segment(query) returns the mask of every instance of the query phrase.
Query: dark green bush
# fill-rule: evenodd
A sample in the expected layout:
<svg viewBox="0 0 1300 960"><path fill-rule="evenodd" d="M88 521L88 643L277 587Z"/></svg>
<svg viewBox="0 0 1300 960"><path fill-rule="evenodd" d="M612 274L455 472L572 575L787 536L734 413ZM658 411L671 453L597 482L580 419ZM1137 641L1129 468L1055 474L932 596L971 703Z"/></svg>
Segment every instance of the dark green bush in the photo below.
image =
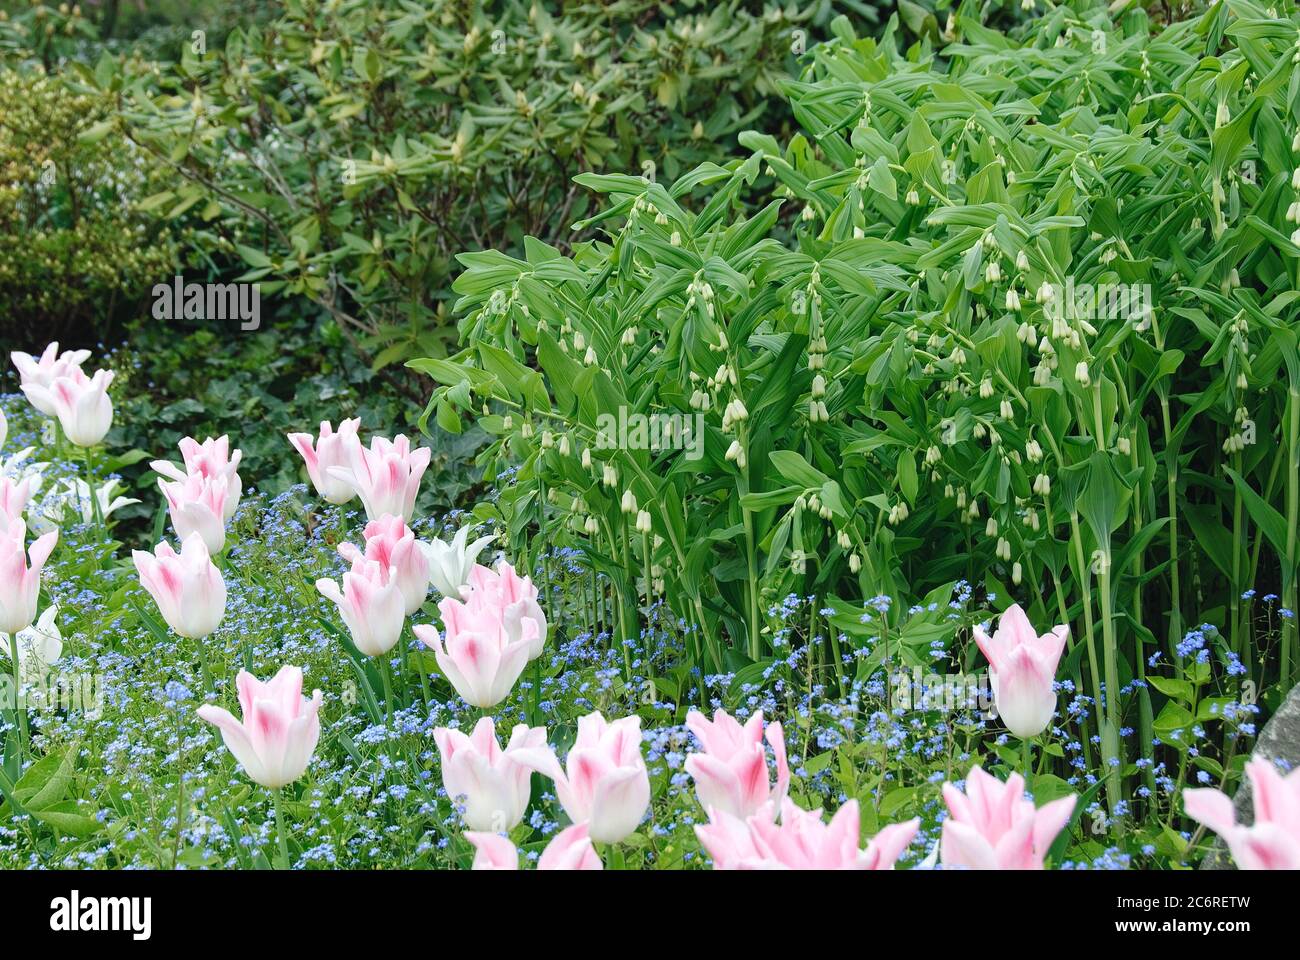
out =
<svg viewBox="0 0 1300 960"><path fill-rule="evenodd" d="M84 72L83 83L119 96L123 121L114 132L144 148L178 179L142 205L161 217L198 219L195 243L203 250L241 259L264 291L304 297L323 307L380 367L413 355L442 355L456 336L445 306L455 253L478 248L517 250L526 234L565 241L571 223L590 212L588 195L572 182L577 173L613 167L673 177L699 163L723 156L739 130L756 125L777 130L784 113L768 111L777 84L831 9L830 3L796 6L663 4L642 0L566 4L557 12L513 2L408 4L395 2L290 0L274 22L229 34L222 50L198 42L185 48L182 61L157 80L103 69Z"/></svg>

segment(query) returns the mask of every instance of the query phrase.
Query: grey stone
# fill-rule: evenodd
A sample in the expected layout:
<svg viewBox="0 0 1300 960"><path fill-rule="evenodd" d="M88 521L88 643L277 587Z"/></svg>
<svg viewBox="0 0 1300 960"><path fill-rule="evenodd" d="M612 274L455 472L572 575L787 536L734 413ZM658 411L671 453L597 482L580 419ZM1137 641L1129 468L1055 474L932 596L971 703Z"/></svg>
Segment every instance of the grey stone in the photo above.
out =
<svg viewBox="0 0 1300 960"><path fill-rule="evenodd" d="M1260 732L1251 757L1273 761L1283 760L1293 768L1300 764L1300 686L1295 686ZM1210 850L1200 865L1200 869L1215 870L1230 870L1235 868L1227 846L1222 839L1216 837ZM1253 824L1253 808L1249 781L1244 779L1233 799L1238 822Z"/></svg>

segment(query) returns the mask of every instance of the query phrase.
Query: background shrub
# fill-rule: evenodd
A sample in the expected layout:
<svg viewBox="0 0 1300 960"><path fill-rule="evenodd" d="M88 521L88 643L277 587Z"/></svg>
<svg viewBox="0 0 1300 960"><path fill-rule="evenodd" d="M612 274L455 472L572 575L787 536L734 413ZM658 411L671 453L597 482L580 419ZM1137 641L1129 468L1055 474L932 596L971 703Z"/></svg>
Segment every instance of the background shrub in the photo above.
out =
<svg viewBox="0 0 1300 960"><path fill-rule="evenodd" d="M0 303L4 304L0 333L26 344L73 335L92 342L104 336L118 310L135 303L146 286L175 271L178 242L171 228L135 211L132 204L158 189L154 174L133 144L82 139L107 117L107 105L94 94L73 92L56 77L47 76L40 66L25 69L0 67L0 261Z"/></svg>
<svg viewBox="0 0 1300 960"><path fill-rule="evenodd" d="M554 13L539 4L350 2L293 0L268 24L231 32L222 47L187 44L177 65L149 82L100 72L85 81L114 92L121 104L121 133L178 176L173 184L141 204L158 215L195 220L197 247L245 264L243 279L262 282L264 292L304 297L324 309L379 367L416 355L441 355L456 337L446 305L453 256L466 248L517 250L526 234L567 242L570 224L589 212L589 198L572 180L582 170L630 169L672 177L708 158L721 157L737 131L758 123L778 130L783 114L767 111L777 81L831 10L828 3L795 6L662 4L636 0L613 4L567 3Z"/></svg>

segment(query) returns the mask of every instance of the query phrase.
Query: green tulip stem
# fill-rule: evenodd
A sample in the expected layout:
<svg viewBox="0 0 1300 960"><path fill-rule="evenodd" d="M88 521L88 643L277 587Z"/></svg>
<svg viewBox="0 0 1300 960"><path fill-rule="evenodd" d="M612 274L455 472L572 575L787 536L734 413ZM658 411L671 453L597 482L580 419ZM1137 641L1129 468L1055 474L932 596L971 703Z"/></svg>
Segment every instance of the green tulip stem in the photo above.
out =
<svg viewBox="0 0 1300 960"><path fill-rule="evenodd" d="M282 807L282 798L283 788L278 788L271 791L273 799L278 845L276 868L282 870L289 870L290 866L286 832L284 825Z"/></svg>

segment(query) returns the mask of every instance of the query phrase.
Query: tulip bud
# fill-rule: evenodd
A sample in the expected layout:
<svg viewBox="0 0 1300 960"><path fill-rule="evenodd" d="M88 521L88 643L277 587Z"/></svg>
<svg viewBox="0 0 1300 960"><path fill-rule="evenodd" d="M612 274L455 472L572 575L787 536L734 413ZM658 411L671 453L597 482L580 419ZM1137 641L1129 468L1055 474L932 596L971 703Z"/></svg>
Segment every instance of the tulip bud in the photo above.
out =
<svg viewBox="0 0 1300 960"><path fill-rule="evenodd" d="M980 625L974 629L976 643L989 661L991 681L998 713L1014 735L1023 739L1035 736L1047 728L1055 710L1057 697L1053 685L1057 667L1069 633L1069 626L1057 626L1049 633L1038 637L1019 605L1013 605L1002 615L997 629L991 638Z"/></svg>
<svg viewBox="0 0 1300 960"><path fill-rule="evenodd" d="M42 570L59 537L58 529L42 535L29 548L25 547L25 525L21 517L10 520L0 513L0 568L6 572L0 580L0 632L12 636L30 627L36 618L38 598Z"/></svg>
<svg viewBox="0 0 1300 960"><path fill-rule="evenodd" d="M141 583L153 598L168 625L181 637L203 639L215 630L224 616L227 591L221 572L211 561L209 552L200 533L192 532L184 541L179 555L168 543L159 543L153 554L137 550L132 555Z"/></svg>
<svg viewBox="0 0 1300 960"><path fill-rule="evenodd" d="M241 670L235 679L243 722L224 709L208 703L198 708L198 717L220 729L225 744L251 780L269 789L277 789L295 781L304 773L319 740L320 728L318 713L322 700L321 691L315 690L310 701L302 696L303 674L299 667L285 666L268 682L260 682L252 674Z"/></svg>
<svg viewBox="0 0 1300 960"><path fill-rule="evenodd" d="M650 783L641 750L640 716L630 716L609 723L598 711L578 719L577 738L566 759L566 769L554 775L557 799L573 823L587 823L591 838L598 843L618 843L637 829L650 804Z"/></svg>
<svg viewBox="0 0 1300 960"><path fill-rule="evenodd" d="M945 783L941 791L949 813L942 826L941 861L945 869L1041 870L1052 842L1071 820L1077 797L1073 794L1051 801L1036 809L1033 801L1025 797L1025 781L1019 773L1012 773L1004 783L976 766L967 774L965 794L950 783ZM1024 837L1025 843L1000 843L1004 837Z"/></svg>
<svg viewBox="0 0 1300 960"><path fill-rule="evenodd" d="M546 741L546 730L541 727L530 728L522 724L513 727L508 745L503 749L498 745L493 718L484 716L476 723L470 736L457 729L440 727L432 731L440 755L442 782L448 797L462 806L461 817L466 825L477 831L508 831L521 822L527 810L531 791L531 776L534 771L552 777L560 773L559 764Z"/></svg>

